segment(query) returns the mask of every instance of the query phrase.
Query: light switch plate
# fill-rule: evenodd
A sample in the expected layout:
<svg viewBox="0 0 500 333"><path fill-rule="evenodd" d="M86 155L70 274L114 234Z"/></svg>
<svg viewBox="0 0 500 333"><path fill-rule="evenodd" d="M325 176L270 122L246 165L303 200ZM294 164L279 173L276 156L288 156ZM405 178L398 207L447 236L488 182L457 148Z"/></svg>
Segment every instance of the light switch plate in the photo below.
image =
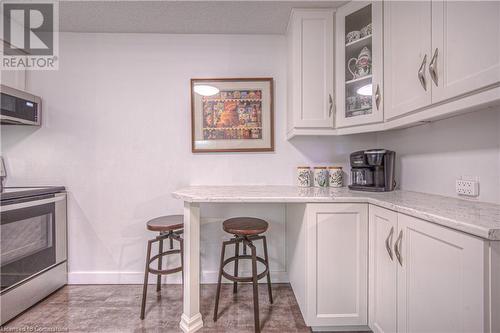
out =
<svg viewBox="0 0 500 333"><path fill-rule="evenodd" d="M456 192L458 195L471 197L475 197L479 196L479 183L477 180L461 179L457 179L456 182Z"/></svg>

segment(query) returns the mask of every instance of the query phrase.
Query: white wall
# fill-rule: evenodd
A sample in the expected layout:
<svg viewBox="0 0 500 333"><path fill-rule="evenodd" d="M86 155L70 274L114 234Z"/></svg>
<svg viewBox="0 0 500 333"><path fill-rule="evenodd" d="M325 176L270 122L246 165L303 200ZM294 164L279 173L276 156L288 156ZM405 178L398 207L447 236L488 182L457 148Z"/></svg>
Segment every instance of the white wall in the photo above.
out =
<svg viewBox="0 0 500 333"><path fill-rule="evenodd" d="M500 111L492 111L463 116L409 129L379 134L370 134L339 137L306 137L285 141L286 62L286 41L284 36L219 35L210 36L142 34L60 34L60 70L52 72L33 72L28 75L28 89L44 97L43 127L2 126L2 153L5 157L9 174L7 186L59 184L67 186L69 193L69 257L70 281L86 283L141 283L147 239L153 235L144 226L147 219L161 215L181 212L182 205L169 194L176 189L191 184L293 184L297 164L321 165L339 164L347 168L349 152L379 146L395 149L400 157L401 184L404 189L453 195L454 175L471 174L481 177L481 200L500 203L499 187L500 151ZM249 77L272 76L275 80L276 151L272 153L244 153L192 154L190 148L190 120L189 79L193 77ZM284 207L280 205L220 205L213 207L203 206L202 247L203 281L213 281L218 262L220 241L227 236L221 231L220 220L240 213L266 217L271 223L269 243L274 280L286 279L284 232ZM472 128L470 134L462 134L468 126Z"/></svg>
<svg viewBox="0 0 500 333"><path fill-rule="evenodd" d="M365 147L375 140L374 134L336 140L307 138L295 140L292 144L285 141L286 60L286 41L284 36L210 36L142 34L60 34L60 66L58 71L29 73L28 89L43 97L43 126L38 128L15 126L2 126L2 153L6 158L9 175L7 186L24 185L61 184L67 186L69 193L69 252L70 280L77 282L141 282L147 238L153 236L144 229L146 220L160 215L181 212L182 205L169 194L176 189L191 184L291 184L295 176L295 166L305 164L346 164L348 152ZM272 153L191 154L189 79L195 77L252 77L270 76L275 78L276 151ZM206 209L201 213L209 218L203 226L202 262L205 280L212 281L219 260L220 242L225 235L221 230L220 220L226 216L245 213L265 217L271 221L269 245L275 279L286 278L284 248L284 207L280 205L251 205L247 207L218 207Z"/></svg>
<svg viewBox="0 0 500 333"><path fill-rule="evenodd" d="M471 176L478 177L480 182L480 196L476 199L500 204L500 108L467 114L407 129L391 131L378 134L378 146L397 151L397 177L402 189L451 196L455 196L455 180L462 176Z"/></svg>

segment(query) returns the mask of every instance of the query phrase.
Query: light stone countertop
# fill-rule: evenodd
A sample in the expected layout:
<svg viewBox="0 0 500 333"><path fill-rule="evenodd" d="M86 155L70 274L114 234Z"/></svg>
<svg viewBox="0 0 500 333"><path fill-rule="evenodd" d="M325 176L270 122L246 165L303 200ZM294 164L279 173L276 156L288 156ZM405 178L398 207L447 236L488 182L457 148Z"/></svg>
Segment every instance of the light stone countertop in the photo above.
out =
<svg viewBox="0 0 500 333"><path fill-rule="evenodd" d="M356 202L372 204L389 209L480 237L491 240L500 240L500 205L416 192L404 191L398 191L379 193L352 191L347 188L302 188L294 186L287 186L243 185L241 186L193 186L177 190L172 194L175 198L194 203L313 203Z"/></svg>

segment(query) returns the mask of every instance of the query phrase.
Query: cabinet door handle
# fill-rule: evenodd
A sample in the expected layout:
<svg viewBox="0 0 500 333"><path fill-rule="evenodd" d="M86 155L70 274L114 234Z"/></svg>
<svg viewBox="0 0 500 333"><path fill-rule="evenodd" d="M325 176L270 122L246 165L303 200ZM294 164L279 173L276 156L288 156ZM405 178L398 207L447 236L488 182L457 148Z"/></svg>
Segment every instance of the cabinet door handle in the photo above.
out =
<svg viewBox="0 0 500 333"><path fill-rule="evenodd" d="M329 94L329 117L332 117L333 111L333 99L331 94Z"/></svg>
<svg viewBox="0 0 500 333"><path fill-rule="evenodd" d="M394 227L391 227L390 233L389 234L385 241L386 248L388 253L391 260L392 262L393 260L393 255L391 247L392 239L394 231Z"/></svg>
<svg viewBox="0 0 500 333"><path fill-rule="evenodd" d="M396 240L394 248L396 257L400 265L403 266L401 252L401 245L403 233L403 230L401 230L397 239Z"/></svg>
<svg viewBox="0 0 500 333"><path fill-rule="evenodd" d="M381 98L379 85L377 83L377 90L376 88L375 98L376 106L377 110L379 110L380 100Z"/></svg>
<svg viewBox="0 0 500 333"><path fill-rule="evenodd" d="M436 48L433 56L429 65L429 71L430 75L436 86L438 86L438 76L436 68L436 63L438 55L438 48Z"/></svg>
<svg viewBox="0 0 500 333"><path fill-rule="evenodd" d="M427 59L427 54L425 54L422 62L418 72L418 77L422 86L426 92L427 89L426 84L425 72L425 68Z"/></svg>

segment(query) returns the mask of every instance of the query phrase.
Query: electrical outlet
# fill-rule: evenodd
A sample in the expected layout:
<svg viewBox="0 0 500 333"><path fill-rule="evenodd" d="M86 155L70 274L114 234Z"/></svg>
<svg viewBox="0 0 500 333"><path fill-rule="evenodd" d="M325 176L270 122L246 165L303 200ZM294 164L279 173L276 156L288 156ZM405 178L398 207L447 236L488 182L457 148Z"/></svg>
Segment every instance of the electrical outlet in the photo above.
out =
<svg viewBox="0 0 500 333"><path fill-rule="evenodd" d="M456 182L456 194L464 196L475 197L479 196L479 182L476 180L457 179Z"/></svg>

